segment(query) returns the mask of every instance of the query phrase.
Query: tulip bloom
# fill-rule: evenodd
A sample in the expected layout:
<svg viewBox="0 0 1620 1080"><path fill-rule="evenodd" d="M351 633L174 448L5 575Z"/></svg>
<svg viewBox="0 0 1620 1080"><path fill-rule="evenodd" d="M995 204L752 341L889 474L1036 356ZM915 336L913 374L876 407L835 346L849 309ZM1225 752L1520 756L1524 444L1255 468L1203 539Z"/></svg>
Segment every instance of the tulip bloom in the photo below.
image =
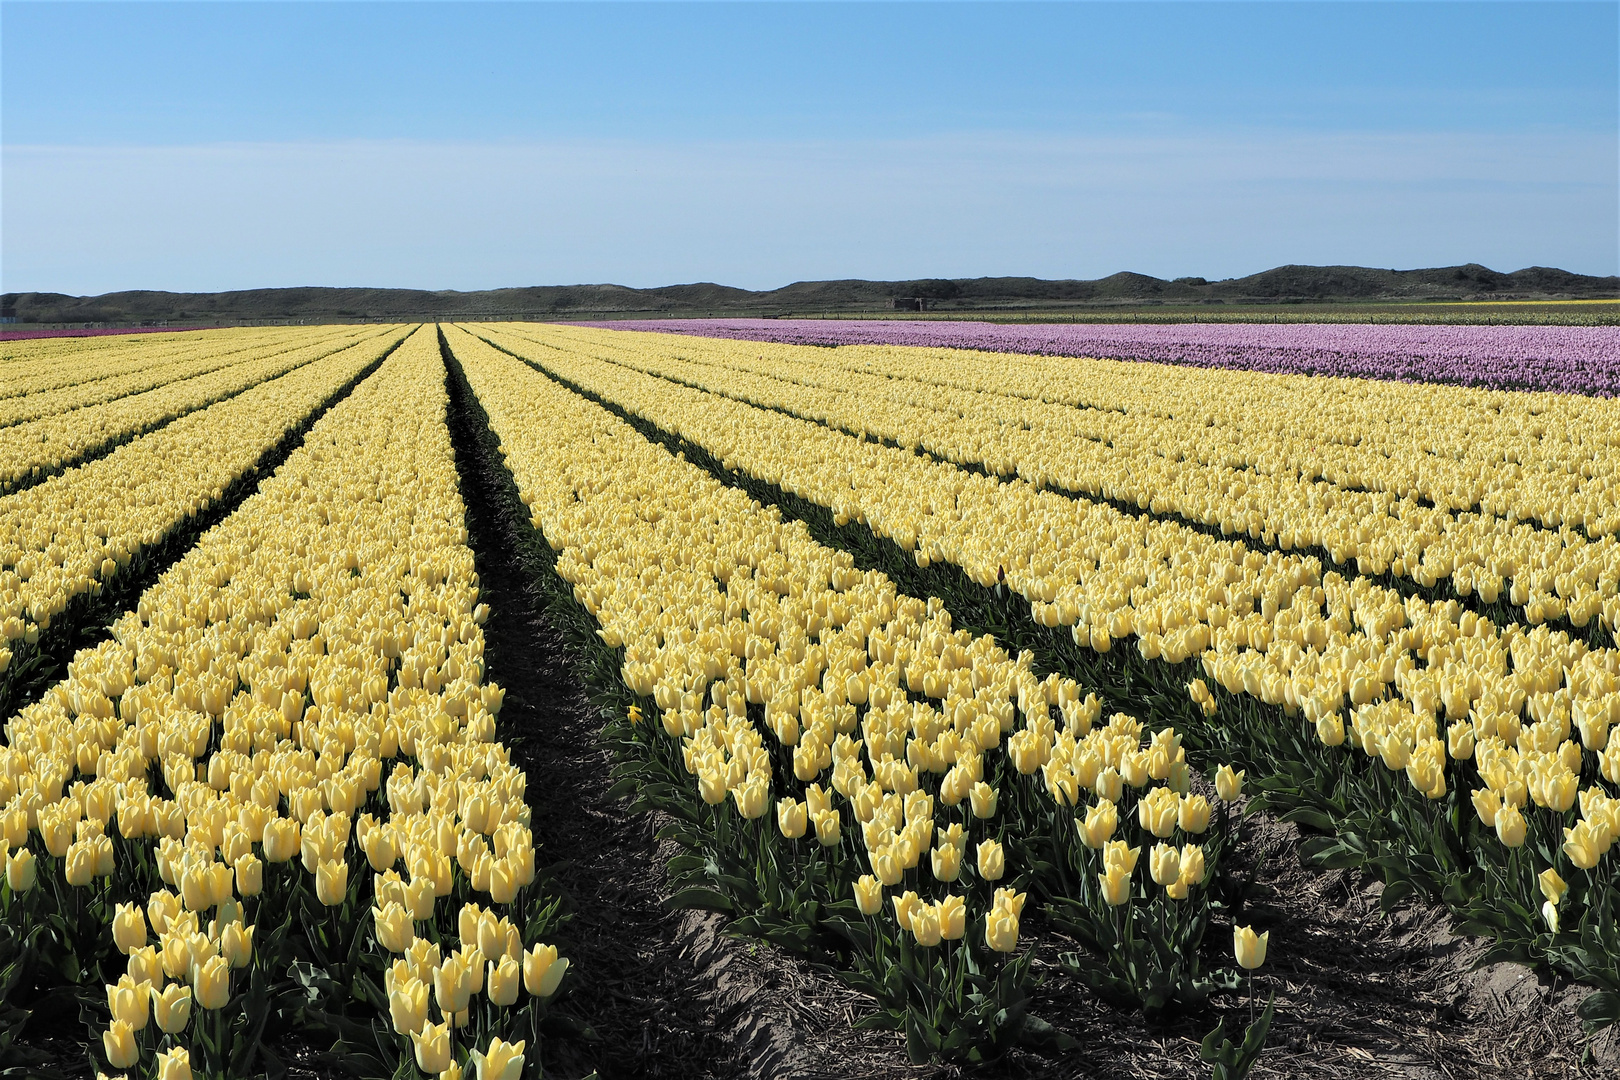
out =
<svg viewBox="0 0 1620 1080"><path fill-rule="evenodd" d="M1609 844L1606 831L1594 826L1591 821L1581 820L1572 828L1564 828L1565 842L1562 847L1565 854L1577 868L1584 870L1593 869L1604 854ZM1521 818L1519 832L1521 844L1524 831ZM1511 808L1504 808L1504 814Z"/></svg>
<svg viewBox="0 0 1620 1080"><path fill-rule="evenodd" d="M427 1019L429 1004L429 990L426 984L413 976L402 983L397 980L389 995L389 1010L391 1023L398 1034L409 1034L419 1031Z"/></svg>
<svg viewBox="0 0 1620 1080"><path fill-rule="evenodd" d="M1150 873L1154 882L1162 886L1178 882L1180 877L1180 859L1179 850L1172 846L1161 843L1155 846L1150 853Z"/></svg>
<svg viewBox="0 0 1620 1080"><path fill-rule="evenodd" d="M1216 772L1216 786L1218 797L1223 801L1229 802L1234 801L1241 796L1243 782L1246 772L1242 770L1234 772L1230 765L1222 765Z"/></svg>
<svg viewBox="0 0 1620 1080"><path fill-rule="evenodd" d="M952 845L946 844L931 851L931 868L935 879L944 882L955 882L961 874L962 850Z"/></svg>
<svg viewBox="0 0 1620 1080"><path fill-rule="evenodd" d="M911 931L916 912L921 908L922 904L917 894L909 890L899 896L891 897L895 915L896 921L902 930Z"/></svg>
<svg viewBox="0 0 1620 1080"><path fill-rule="evenodd" d="M1555 905L1559 903L1569 887L1554 868L1547 868L1538 878L1538 883L1546 900Z"/></svg>
<svg viewBox="0 0 1620 1080"><path fill-rule="evenodd" d="M329 860L317 863L316 874L316 891L318 900L324 905L330 907L342 904L346 895L348 876L348 864L340 860Z"/></svg>
<svg viewBox="0 0 1620 1080"><path fill-rule="evenodd" d="M106 988L109 1011L114 1019L124 1021L136 1032L143 1030L149 1022L151 1005L146 987L127 974L119 978L118 984L108 984Z"/></svg>
<svg viewBox="0 0 1620 1080"><path fill-rule="evenodd" d="M166 1052L160 1052L157 1056L158 1071L157 1080L192 1080L193 1075L188 1050L184 1048L176 1048Z"/></svg>
<svg viewBox="0 0 1620 1080"><path fill-rule="evenodd" d="M502 955L498 963L489 961L485 975L485 986L487 995L492 1004L503 1007L515 1004L520 987L521 973L521 965L510 956Z"/></svg>
<svg viewBox="0 0 1620 1080"><path fill-rule="evenodd" d="M444 1013L461 1012L467 1008L471 992L470 982L465 962L453 955L442 963L434 973L433 978L435 1000Z"/></svg>
<svg viewBox="0 0 1620 1080"><path fill-rule="evenodd" d="M1118 866L1109 866L1106 873L1098 875L1099 883L1103 897L1108 904L1115 907L1125 904L1130 899L1130 872Z"/></svg>
<svg viewBox="0 0 1620 1080"><path fill-rule="evenodd" d="M155 985L149 987L154 1019L165 1034L177 1034L189 1024L193 995L191 987L179 984L171 984L160 991Z"/></svg>
<svg viewBox="0 0 1620 1080"><path fill-rule="evenodd" d="M283 863L288 861L299 852L301 840L301 828L296 820L278 817L266 824L263 835L262 844L265 861L272 863Z"/></svg>
<svg viewBox="0 0 1620 1080"><path fill-rule="evenodd" d="M35 857L30 849L23 848L6 857L6 880L8 885L15 894L25 893L32 889L37 879L37 869Z"/></svg>
<svg viewBox="0 0 1620 1080"><path fill-rule="evenodd" d="M1000 880L1005 871L1005 858L1002 846L998 841L986 840L977 845L977 867L980 877L988 881Z"/></svg>
<svg viewBox="0 0 1620 1080"><path fill-rule="evenodd" d="M471 1056L476 1068L477 1080L520 1080L524 1066L526 1041L509 1044L497 1037L492 1039L487 1052L483 1053L474 1050Z"/></svg>
<svg viewBox="0 0 1620 1080"><path fill-rule="evenodd" d="M147 927L143 909L137 904L118 903L112 925L114 943L121 953L127 956L132 949L145 945L147 940Z"/></svg>
<svg viewBox="0 0 1620 1080"><path fill-rule="evenodd" d="M816 830L818 840L823 847L833 847L841 841L841 818L840 811L833 809L816 814L812 819Z"/></svg>
<svg viewBox="0 0 1620 1080"><path fill-rule="evenodd" d="M994 911L987 917L985 935L986 945L995 952L1011 952L1016 948L1019 934L1019 917L1010 911Z"/></svg>
<svg viewBox="0 0 1620 1080"><path fill-rule="evenodd" d="M1508 805L1503 807L1496 813L1495 828L1500 841L1509 848L1517 848L1525 842L1527 829L1526 822L1517 806Z"/></svg>
<svg viewBox="0 0 1620 1080"><path fill-rule="evenodd" d="M263 863L255 854L248 852L238 857L234 863L234 870L237 892L244 898L257 896L262 892L263 873Z"/></svg>
<svg viewBox="0 0 1620 1080"><path fill-rule="evenodd" d="M863 915L870 916L878 914L882 909L883 892L881 883L871 875L863 875L854 884L853 888L858 909Z"/></svg>
<svg viewBox="0 0 1620 1080"><path fill-rule="evenodd" d="M981 780L974 783L969 792L970 805L974 816L982 820L993 817L996 812L998 800L998 792L987 783Z"/></svg>
<svg viewBox="0 0 1620 1080"><path fill-rule="evenodd" d="M525 987L530 994L537 997L546 998L554 994L569 964L567 958L560 958L555 946L537 944L523 956L523 974Z"/></svg>
<svg viewBox="0 0 1620 1080"><path fill-rule="evenodd" d="M97 860L93 845L83 841L75 841L70 844L65 854L66 861L64 876L69 885L80 887L89 885L95 875Z"/></svg>
<svg viewBox="0 0 1620 1080"><path fill-rule="evenodd" d="M1210 821L1212 809L1204 795L1191 795L1181 797L1178 812L1178 825L1185 832L1196 835L1206 831Z"/></svg>
<svg viewBox="0 0 1620 1080"><path fill-rule="evenodd" d="M1113 835L1118 825L1118 813L1114 802L1101 801L1089 809L1083 822L1077 821L1076 825L1083 842L1089 847L1095 849L1101 848Z"/></svg>
<svg viewBox="0 0 1620 1080"><path fill-rule="evenodd" d="M808 827L808 811L805 803L789 798L779 800L777 807L777 814L779 830L786 839L798 839L804 835Z"/></svg>
<svg viewBox="0 0 1620 1080"><path fill-rule="evenodd" d="M373 907L372 911L377 942L386 950L393 953L405 953L415 939L414 926L408 912L396 902L391 901L381 908Z"/></svg>
<svg viewBox="0 0 1620 1080"><path fill-rule="evenodd" d="M944 898L937 904L941 935L944 940L957 940L965 936L966 924L966 901L960 896L952 894Z"/></svg>
<svg viewBox="0 0 1620 1080"><path fill-rule="evenodd" d="M224 1007L230 998L229 981L229 965L222 956L213 956L196 968L193 979L193 985L198 1006L204 1009L218 1009Z"/></svg>
<svg viewBox="0 0 1620 1080"><path fill-rule="evenodd" d="M240 968L245 966L251 961L252 955L254 927L232 921L221 934L220 944L221 954L231 968Z"/></svg>
<svg viewBox="0 0 1620 1080"><path fill-rule="evenodd" d="M104 1052L110 1064L115 1068L129 1068L137 1064L140 1058L140 1048L131 1025L125 1021L115 1019L102 1035Z"/></svg>
<svg viewBox="0 0 1620 1080"><path fill-rule="evenodd" d="M1253 970L1264 964L1269 936L1269 931L1256 936L1250 927L1240 927L1234 926L1234 949L1235 957L1240 966L1248 970Z"/></svg>
<svg viewBox="0 0 1620 1080"><path fill-rule="evenodd" d="M411 1032L410 1037L414 1045L416 1062L423 1073L436 1074L447 1068L451 1060L449 1030L448 1024L439 1024L425 1023L421 1030Z"/></svg>
<svg viewBox="0 0 1620 1080"><path fill-rule="evenodd" d="M919 904L913 912L911 919L911 931L918 945L927 949L938 945L942 939L939 909L935 905Z"/></svg>

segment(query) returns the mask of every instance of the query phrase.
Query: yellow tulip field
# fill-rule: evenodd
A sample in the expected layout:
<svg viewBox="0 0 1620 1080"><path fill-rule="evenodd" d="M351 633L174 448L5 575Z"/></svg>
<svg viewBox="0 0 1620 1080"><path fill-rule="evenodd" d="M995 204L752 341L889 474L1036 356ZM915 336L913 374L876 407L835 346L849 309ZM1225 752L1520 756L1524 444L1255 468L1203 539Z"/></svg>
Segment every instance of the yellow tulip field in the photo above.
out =
<svg viewBox="0 0 1620 1080"><path fill-rule="evenodd" d="M730 933L814 965L860 995L859 1027L887 1031L911 1062L983 1067L1022 1053L1061 1062L1077 1045L1039 1006L1056 981L1153 1025L1248 1000L1248 1029L1191 1047L1203 1075L1239 1078L1257 1063L1279 1004L1251 1005L1268 944L1243 915L1246 818L1293 824L1308 868L1375 876L1385 912L1422 901L1489 953L1588 988L1579 1015L1594 1033L1620 1019L1620 738L1620 481L1620 405L1592 396L889 345L810 346L528 322L241 329L0 343L0 998L0 1073L47 1063L27 1034L51 1001L76 1015L86 1057L107 1078L285 1077L296 1045L357 1077L505 1080L542 1075L544 1046L599 1038L566 1003L600 974L566 955L571 902L552 874L534 792L553 782L485 667L491 610L469 521L471 460L496 462L488 491L528 578L524 595L559 633L613 760L602 798L659 822L670 908L716 912ZM1036 962L1035 936L1066 943Z"/></svg>

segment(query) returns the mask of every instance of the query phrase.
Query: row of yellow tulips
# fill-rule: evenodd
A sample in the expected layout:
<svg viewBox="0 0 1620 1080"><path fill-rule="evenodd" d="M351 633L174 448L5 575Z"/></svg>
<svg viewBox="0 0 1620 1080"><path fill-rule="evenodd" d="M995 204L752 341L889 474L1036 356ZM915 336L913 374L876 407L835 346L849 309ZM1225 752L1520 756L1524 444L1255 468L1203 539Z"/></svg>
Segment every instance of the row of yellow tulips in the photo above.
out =
<svg viewBox="0 0 1620 1080"><path fill-rule="evenodd" d="M535 527L558 554L556 568L610 647L623 650L622 678L634 693L652 700L665 735L679 740L690 800L745 821L767 818L783 843L860 853L847 883L860 914L881 919L892 906L893 930L922 950L959 939L980 919L984 930L968 947L1008 954L1016 949L1024 894L995 885L1005 877L1028 881L1023 868L1008 865L1008 826L1007 806L1034 794L1047 810L1076 818L1064 837L1116 858L1100 882L1115 906L1159 896L1132 874L1145 843L1158 841L1148 862L1165 903L1186 899L1207 880L1202 840L1211 823L1211 804L1194 792L1180 737L1169 728L1152 735L1123 713L1099 724L1100 703L1069 678L1034 676L1028 653L1014 659L991 638L955 629L941 602L904 596L883 574L854 570L850 556L815 543L804 528L644 439L623 421L457 327L446 337L484 409Z"/></svg>
<svg viewBox="0 0 1620 1080"><path fill-rule="evenodd" d="M297 346L233 364L205 374L170 382L145 392L0 429L0 490L9 490L70 465L85 456L275 378L345 349L364 349L373 342L398 334L395 330L366 327L363 333L351 331L337 335L321 335L313 344L303 340L308 332L296 333Z"/></svg>
<svg viewBox="0 0 1620 1080"><path fill-rule="evenodd" d="M1620 438L1620 417L1609 399L1547 392L1522 392L1317 376L1282 375L1062 357L1025 356L899 346L849 346L827 349L728 341L735 362L766 371L803 367L858 371L920 386L930 398L959 390L1008 396L1114 415L1116 427L1099 427L1108 437L1165 437L1201 460L1228 460L1260 472L1315 474L1342 488L1417 496L1443 507L1593 529L1593 535L1620 530L1609 461ZM1503 470L1503 463L1522 463L1523 471ZM1585 520L1589 512L1607 524L1594 526Z"/></svg>
<svg viewBox="0 0 1620 1080"><path fill-rule="evenodd" d="M379 1003L420 1070L435 1077L513 1080L524 1071L524 1041L506 1041L520 982L538 999L554 993L568 965L551 947L525 941L518 919L536 872L522 775L494 734L503 691L483 679L483 617L445 417L444 371L434 330L426 326L322 420L271 479L169 571L113 628L111 640L76 657L68 678L9 722L0 756L0 812L13 894L39 894L38 865L48 857L70 897L96 895L118 904L107 928L128 969L106 988L111 1019L100 1050L113 1069L147 1068L167 1079L227 1072L242 1049L221 1036L236 1005L252 1008L248 985L286 957L265 954L266 926L295 920L313 948L342 958L355 932L372 942L373 965L345 973L344 1001L370 973L380 973ZM161 880L149 896L139 892L147 866ZM328 928L307 919L324 907L335 921ZM114 834L136 854L113 859Z"/></svg>
<svg viewBox="0 0 1620 1080"><path fill-rule="evenodd" d="M206 507L308 415L401 340L408 331L397 326L323 358L300 364L293 370L125 444L107 456L0 499L0 629L11 649L20 641L32 644L77 595L94 592L141 550L162 540L177 526ZM12 658L8 648L0 651L0 672Z"/></svg>
<svg viewBox="0 0 1620 1080"><path fill-rule="evenodd" d="M294 350L302 345L343 339L352 341L356 335L349 329L319 327L293 331L283 328L272 330L228 331L213 335L165 340L163 348L132 346L83 357L56 373L46 372L10 381L7 387L19 390L10 397L0 397L0 428L105 403L225 368Z"/></svg>
<svg viewBox="0 0 1620 1080"><path fill-rule="evenodd" d="M1614 599L1620 564L1611 441L1620 438L1620 409L1608 401L1543 395L1560 415L1557 437L1533 438L1508 419L1532 406L1505 393L1453 388L1411 391L1401 430L1420 433L1403 441L1392 436L1388 390L1369 396L1340 392L1338 407L1304 424L1290 402L1283 415L1264 416L1265 405L1300 383L1352 383L1231 371L1182 376L1185 369L1129 365L1129 386L1150 388L1121 403L1107 391L1121 376L1093 362L1071 361L1066 392L1040 382L1041 398L919 381L921 373L945 381L983 361L981 356L858 347L837 350L567 328L535 338L748 402L914 447L946 460L1022 477L1039 487L1108 498L1280 547L1322 549L1360 573L1408 578L1426 587L1448 580L1460 595L1516 604L1531 624L1565 617L1580 628L1596 618L1611 629L1620 606ZM1465 428L1473 475L1494 485L1486 495L1437 493L1431 472L1459 467L1434 438L1426 410L1460 410L1475 418L1480 430ZM1554 530L1532 523L1589 502L1604 522L1591 539L1577 528ZM999 359L1010 384L1040 358ZM1100 381L1109 407L1075 407ZM1151 394L1156 383L1176 387L1169 393Z"/></svg>
<svg viewBox="0 0 1620 1080"><path fill-rule="evenodd" d="M1365 579L1346 580L1297 555L1256 553L1188 530L1042 492L1021 481L1002 483L801 420L640 374L628 368L498 334L494 339L534 357L542 366L707 450L722 462L834 511L840 521L857 520L915 553L918 563L953 562L986 587L1004 583L1029 600L1037 623L1069 626L1077 644L1104 651L1129 634L1145 658L1200 659L1206 674L1233 694L1246 695L1304 717L1327 748L1353 740L1433 800L1445 795L1454 760L1478 757L1485 790L1520 808L1528 800L1559 814L1570 807L1578 777L1588 777L1586 832L1565 834L1583 858L1604 856L1619 824L1608 812L1601 784L1620 784L1620 740L1609 741L1610 727L1620 722L1620 653L1593 649L1547 628L1497 627L1451 604L1406 599ZM1214 701L1201 681L1191 692L1212 710ZM1522 841L1508 813L1504 842ZM1481 794L1483 818L1493 805Z"/></svg>
<svg viewBox="0 0 1620 1080"><path fill-rule="evenodd" d="M226 351L248 341L273 340L286 334L286 327L220 329L208 332L144 333L128 335L65 336L0 341L0 399L51 390L84 381L86 371L104 375L132 371L149 364L153 357L177 355L180 350Z"/></svg>

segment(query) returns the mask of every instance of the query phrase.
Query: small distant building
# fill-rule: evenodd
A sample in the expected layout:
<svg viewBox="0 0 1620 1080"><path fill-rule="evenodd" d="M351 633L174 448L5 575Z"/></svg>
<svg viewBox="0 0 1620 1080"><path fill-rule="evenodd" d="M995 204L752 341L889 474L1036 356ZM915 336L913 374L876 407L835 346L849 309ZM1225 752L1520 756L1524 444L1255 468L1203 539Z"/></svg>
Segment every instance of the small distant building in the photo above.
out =
<svg viewBox="0 0 1620 1080"><path fill-rule="evenodd" d="M923 297L893 297L890 301L890 306L892 310L913 311L921 312L928 309L928 299Z"/></svg>

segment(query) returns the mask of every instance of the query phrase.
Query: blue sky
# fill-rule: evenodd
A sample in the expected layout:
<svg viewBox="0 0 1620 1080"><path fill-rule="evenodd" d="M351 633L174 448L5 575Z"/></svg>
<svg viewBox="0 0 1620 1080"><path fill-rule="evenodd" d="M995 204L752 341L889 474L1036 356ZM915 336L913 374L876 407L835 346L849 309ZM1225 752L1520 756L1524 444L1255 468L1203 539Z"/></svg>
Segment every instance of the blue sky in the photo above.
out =
<svg viewBox="0 0 1620 1080"><path fill-rule="evenodd" d="M1185 3L955 4L5 3L0 14L0 289L94 293L131 287L197 290L309 284L458 288L605 281L641 286L708 279L760 289L805 278L1015 275L1094 278L1124 268L1159 275L1237 276L1289 262L1411 267L1478 261L1506 271L1534 263L1605 275L1620 272L1620 9L1615 3Z"/></svg>

